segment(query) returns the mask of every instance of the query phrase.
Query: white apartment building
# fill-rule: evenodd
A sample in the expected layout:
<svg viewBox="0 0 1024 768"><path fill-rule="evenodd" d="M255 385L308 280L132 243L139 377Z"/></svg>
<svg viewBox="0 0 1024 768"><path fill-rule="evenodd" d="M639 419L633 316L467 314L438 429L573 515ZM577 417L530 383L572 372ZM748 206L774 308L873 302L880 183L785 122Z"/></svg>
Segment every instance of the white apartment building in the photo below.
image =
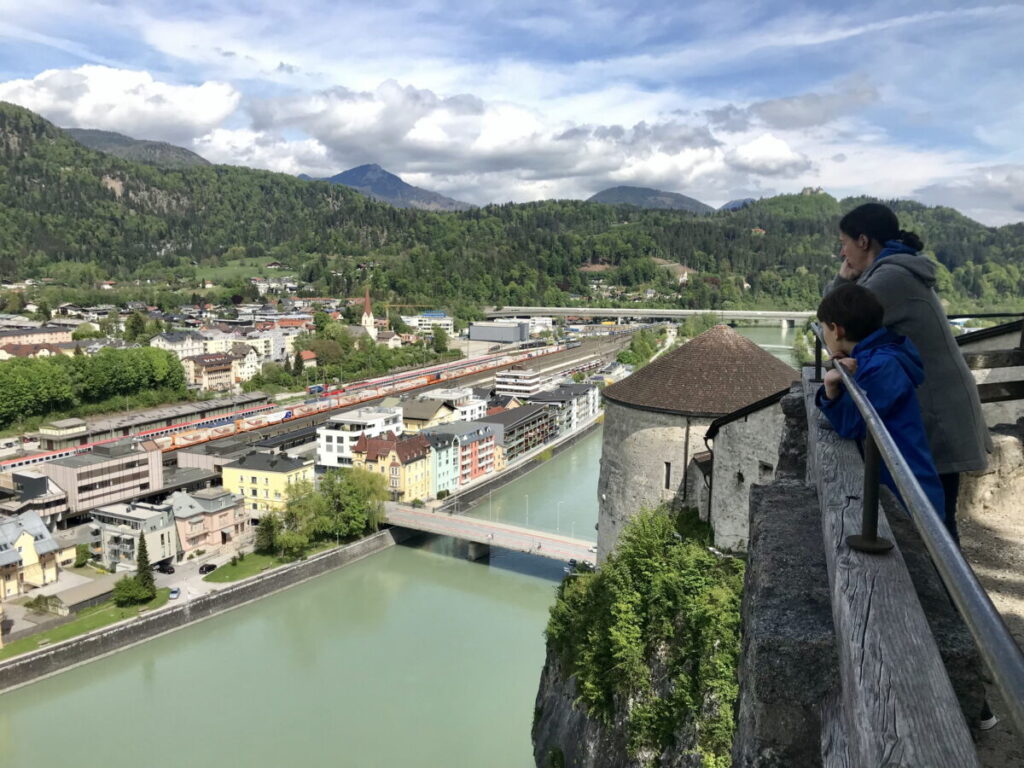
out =
<svg viewBox="0 0 1024 768"><path fill-rule="evenodd" d="M156 335L150 342L150 346L172 352L180 359L197 356L204 354L204 338L200 334L190 331L182 332L168 332Z"/></svg>
<svg viewBox="0 0 1024 768"><path fill-rule="evenodd" d="M516 366L497 372L495 379L495 393L500 396L514 396L524 400L538 392L543 388L540 374L534 370Z"/></svg>
<svg viewBox="0 0 1024 768"><path fill-rule="evenodd" d="M430 390L418 396L420 400L430 399L443 401L448 403L456 409L458 416L457 421L475 421L486 415L487 405L485 400L475 397L471 388L457 388Z"/></svg>
<svg viewBox="0 0 1024 768"><path fill-rule="evenodd" d="M378 437L390 431L399 437L403 431L403 410L399 407L390 407L369 406L332 417L317 430L317 464L326 467L352 467L352 449L358 439L364 434L368 437Z"/></svg>
<svg viewBox="0 0 1024 768"><path fill-rule="evenodd" d="M406 316L401 317L402 321L416 331L423 333L430 333L435 325L439 327L449 335L454 334L454 323L453 318L442 312L425 312L418 315Z"/></svg>

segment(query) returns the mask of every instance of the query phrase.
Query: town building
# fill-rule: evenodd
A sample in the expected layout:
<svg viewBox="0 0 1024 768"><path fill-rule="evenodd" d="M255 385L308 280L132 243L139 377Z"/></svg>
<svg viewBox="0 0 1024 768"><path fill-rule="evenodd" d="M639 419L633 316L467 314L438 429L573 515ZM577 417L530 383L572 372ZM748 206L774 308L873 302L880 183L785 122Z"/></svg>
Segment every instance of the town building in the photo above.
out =
<svg viewBox="0 0 1024 768"><path fill-rule="evenodd" d="M455 435L444 431L443 427L424 430L419 433L429 441L431 448L431 471L430 498L443 498L457 490L459 485L459 471L460 443Z"/></svg>
<svg viewBox="0 0 1024 768"><path fill-rule="evenodd" d="M552 409L559 436L572 433L597 416L600 404L598 388L591 384L566 384L551 390L539 392L527 398L527 403L546 405Z"/></svg>
<svg viewBox="0 0 1024 768"><path fill-rule="evenodd" d="M410 502L430 498L433 474L430 443L424 435L404 435L400 437L390 432L380 437L361 436L353 448L353 468L372 472L383 475L387 481L387 486L393 500Z"/></svg>
<svg viewBox="0 0 1024 768"><path fill-rule="evenodd" d="M61 326L46 326L16 329L6 329L0 330L0 346L11 344L55 344L71 342L72 329Z"/></svg>
<svg viewBox="0 0 1024 768"><path fill-rule="evenodd" d="M155 443L148 441L139 443L131 440L120 440L95 446L91 452L52 460L35 466L35 471L49 478L67 494L68 521L93 508L154 493L164 487L164 470L161 451Z"/></svg>
<svg viewBox="0 0 1024 768"><path fill-rule="evenodd" d="M408 433L415 433L423 429L452 422L458 419L458 412L453 406L444 401L432 399L416 400L402 401L401 407L403 414L404 431Z"/></svg>
<svg viewBox="0 0 1024 768"><path fill-rule="evenodd" d="M203 354L185 358L181 360L185 373L186 383L193 388L206 391L232 391L237 387L234 375L235 361L229 354Z"/></svg>
<svg viewBox="0 0 1024 768"><path fill-rule="evenodd" d="M516 343L528 341L530 337L530 322L526 320L520 321L487 321L470 323L468 331L470 340L501 343Z"/></svg>
<svg viewBox="0 0 1024 768"><path fill-rule="evenodd" d="M168 351L174 354L181 360L204 354L204 337L197 332L189 331L162 332L149 341L149 346Z"/></svg>
<svg viewBox="0 0 1024 768"><path fill-rule="evenodd" d="M39 515L46 527L52 531L58 528L66 528L68 524L69 512L66 493L49 477L33 470L24 469L0 474L0 515L14 516L28 512L33 512Z"/></svg>
<svg viewBox="0 0 1024 768"><path fill-rule="evenodd" d="M303 350L299 353L303 362L304 368L317 368L317 357L316 353L310 350Z"/></svg>
<svg viewBox="0 0 1024 768"><path fill-rule="evenodd" d="M149 563L170 562L176 557L178 549L177 534L171 505L166 503L158 504L133 502L107 505L93 511L93 526L99 530L101 551L100 558L104 568L116 572L137 570L137 558L140 538L145 535Z"/></svg>
<svg viewBox="0 0 1024 768"><path fill-rule="evenodd" d="M440 435L451 438L453 446L457 449L457 484L463 486L495 471L496 436L497 432L495 425L484 422L455 422L425 430L423 434L430 440L432 436Z"/></svg>
<svg viewBox="0 0 1024 768"><path fill-rule="evenodd" d="M625 523L642 508L651 508L665 502L688 506L692 505L685 479L690 461L707 449L704 439L713 421L787 389L798 374L794 369L727 326L718 325L654 361L627 378L604 389L605 419L599 486L598 560L603 560L613 548ZM763 438L748 438L752 444L771 444L776 453L782 424L780 412L769 424L759 426L771 433ZM712 512L711 522L716 531L732 530L735 525ZM744 501L728 512L732 517L747 519L747 505ZM732 483L749 480L745 471L742 478L733 478Z"/></svg>
<svg viewBox="0 0 1024 768"><path fill-rule="evenodd" d="M522 400L536 394L542 389L542 381L538 371L520 366L514 366L497 372L495 379L495 386L494 390L496 395L514 396Z"/></svg>
<svg viewBox="0 0 1024 768"><path fill-rule="evenodd" d="M418 400L435 400L444 402L455 408L457 421L473 421L486 414L487 408L487 401L476 396L472 387L429 390L417 396Z"/></svg>
<svg viewBox="0 0 1024 768"><path fill-rule="evenodd" d="M352 467L352 449L360 436L378 437L390 431L399 436L404 432L402 407L369 406L333 416L317 429L317 465L325 467Z"/></svg>
<svg viewBox="0 0 1024 768"><path fill-rule="evenodd" d="M268 511L283 511L287 503L289 490L297 483L314 480L313 463L282 455L252 452L222 467L223 486L233 493L244 497L250 516L258 518Z"/></svg>
<svg viewBox="0 0 1024 768"><path fill-rule="evenodd" d="M552 439L556 431L555 421L547 407L540 405L524 405L518 408L487 415L480 422L495 425L496 444L500 449L499 461L503 467L535 448Z"/></svg>
<svg viewBox="0 0 1024 768"><path fill-rule="evenodd" d="M0 517L0 602L25 593L29 588L42 586L55 582L58 577L57 555L59 547L41 519L35 512L29 511L10 517Z"/></svg>
<svg viewBox="0 0 1024 768"><path fill-rule="evenodd" d="M442 311L431 310L422 312L417 315L406 316L406 315L401 316L402 321L408 326L414 330L426 334L431 334L435 327L439 328L449 335L453 335L455 331L453 318Z"/></svg>
<svg viewBox="0 0 1024 768"><path fill-rule="evenodd" d="M245 508L244 499L224 487L214 487L191 493L177 491L168 498L174 516L178 540L177 560L181 561L197 555L201 551L205 554L214 554L226 551L235 551L252 541L252 517Z"/></svg>

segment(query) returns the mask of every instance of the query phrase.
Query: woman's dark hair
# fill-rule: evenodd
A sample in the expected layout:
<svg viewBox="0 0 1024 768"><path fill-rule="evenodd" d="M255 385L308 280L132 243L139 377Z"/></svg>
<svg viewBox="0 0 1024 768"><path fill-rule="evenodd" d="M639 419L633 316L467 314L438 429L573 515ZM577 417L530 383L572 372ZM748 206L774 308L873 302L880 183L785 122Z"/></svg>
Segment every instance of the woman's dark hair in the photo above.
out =
<svg viewBox="0 0 1024 768"><path fill-rule="evenodd" d="M877 298L870 290L854 283L846 283L827 293L820 303L816 313L819 320L824 323L835 324L844 327L848 339L858 343L883 326L884 310Z"/></svg>
<svg viewBox="0 0 1024 768"><path fill-rule="evenodd" d="M891 209L881 203L866 203L848 212L840 221L839 229L849 237L855 239L863 235L882 245L891 240L896 240L917 251L923 250L923 242L917 234L900 229L897 217Z"/></svg>

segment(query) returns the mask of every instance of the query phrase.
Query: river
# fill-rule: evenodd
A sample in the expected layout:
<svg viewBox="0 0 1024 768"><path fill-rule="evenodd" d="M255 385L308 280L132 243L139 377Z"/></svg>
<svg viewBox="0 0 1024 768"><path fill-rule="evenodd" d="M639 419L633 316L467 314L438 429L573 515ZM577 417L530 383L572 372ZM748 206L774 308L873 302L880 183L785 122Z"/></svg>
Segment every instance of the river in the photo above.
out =
<svg viewBox="0 0 1024 768"><path fill-rule="evenodd" d="M484 564L453 557L453 542L437 538L391 549L287 591L0 697L0 767L53 766L81 760L111 768L150 766L360 766L528 768L533 765L530 734L534 700L544 656L543 628L562 569L561 563L499 550ZM601 429L477 503L471 514L595 539ZM777 354L793 338L776 327L738 329Z"/></svg>

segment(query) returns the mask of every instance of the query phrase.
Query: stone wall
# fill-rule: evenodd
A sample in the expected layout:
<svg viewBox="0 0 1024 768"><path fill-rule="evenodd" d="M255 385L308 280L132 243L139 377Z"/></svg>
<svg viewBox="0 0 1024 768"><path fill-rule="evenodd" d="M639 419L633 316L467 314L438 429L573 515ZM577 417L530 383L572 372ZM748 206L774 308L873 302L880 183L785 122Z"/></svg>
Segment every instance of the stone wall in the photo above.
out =
<svg viewBox="0 0 1024 768"><path fill-rule="evenodd" d="M732 551L746 551L749 525L750 491L753 484L769 484L774 477L783 425L783 414L777 404L772 404L741 419L725 424L718 432L713 441L714 460L710 510L710 521L713 528L715 546Z"/></svg>
<svg viewBox="0 0 1024 768"><path fill-rule="evenodd" d="M0 664L0 693L94 660L122 649L210 617L295 585L392 546L399 540L397 532L385 530L348 545L321 553L308 559L280 567L192 600L180 602L128 621L109 626L54 645L15 657Z"/></svg>
<svg viewBox="0 0 1024 768"><path fill-rule="evenodd" d="M831 596L822 540L821 514L816 492L805 483L807 426L802 395L797 387L779 403L785 419L774 483L751 488L748 557L742 612L743 648L739 667L740 693L733 750L734 768L812 767L822 765L822 751L834 751L843 734L840 720L823 721L822 712L835 712L839 680L838 661L834 645ZM883 489L882 504L967 721L975 722L983 696L980 661L968 631L952 606L914 525L893 496Z"/></svg>
<svg viewBox="0 0 1024 768"><path fill-rule="evenodd" d="M685 417L631 408L606 400L602 451L599 483L598 562L602 561L613 548L626 521L643 508L651 508L678 497L685 504L684 494L686 469L692 456L706 449L703 439L711 420ZM670 488L665 488L665 462L671 465Z"/></svg>

